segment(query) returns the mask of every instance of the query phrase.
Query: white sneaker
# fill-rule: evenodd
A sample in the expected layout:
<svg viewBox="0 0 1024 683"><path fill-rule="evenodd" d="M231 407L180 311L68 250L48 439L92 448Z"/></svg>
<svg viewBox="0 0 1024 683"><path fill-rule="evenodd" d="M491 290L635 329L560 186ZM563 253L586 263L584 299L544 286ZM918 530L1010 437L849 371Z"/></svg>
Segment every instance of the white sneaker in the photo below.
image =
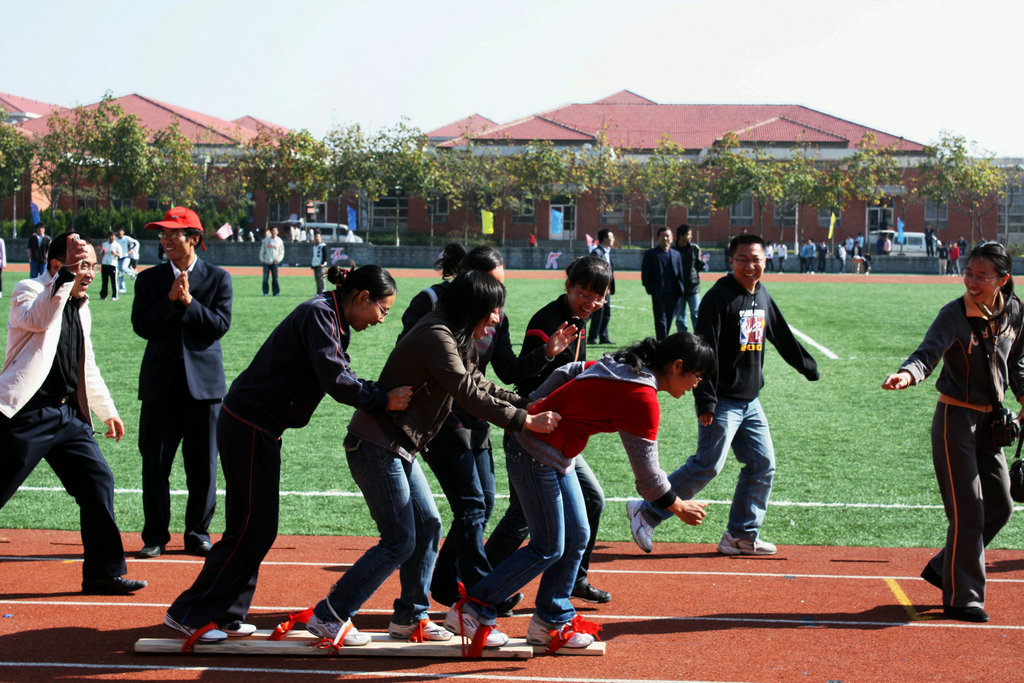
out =
<svg viewBox="0 0 1024 683"><path fill-rule="evenodd" d="M233 623L221 627L221 630L225 632L229 638L240 637L249 637L258 630L254 624L239 622L231 622Z"/></svg>
<svg viewBox="0 0 1024 683"><path fill-rule="evenodd" d="M370 635L361 633L352 625L350 619L343 622L321 620L315 613L309 620L306 625L307 630L314 635L334 641L341 633L345 632L342 643L346 646L360 646L367 645L371 640ZM344 631L348 627L347 633Z"/></svg>
<svg viewBox="0 0 1024 683"><path fill-rule="evenodd" d="M226 640L228 636L224 631L217 629L211 629L198 638L198 642L207 643L220 642ZM169 614L165 614L163 624L188 636L192 636L198 629L191 628L180 623L173 619Z"/></svg>
<svg viewBox="0 0 1024 683"><path fill-rule="evenodd" d="M479 623L477 618L464 608L460 619L459 611L457 605L449 610L444 621L444 627L453 633L469 639L473 639L479 627L486 626ZM508 643L509 637L496 629L496 625L491 625L491 630L487 636L484 646L489 648L500 647Z"/></svg>
<svg viewBox="0 0 1024 683"><path fill-rule="evenodd" d="M642 512L644 501L631 500L626 503L626 509L630 524L630 528L633 539L639 548L646 553L651 553L653 549L653 533L654 529L647 521Z"/></svg>
<svg viewBox="0 0 1024 683"><path fill-rule="evenodd" d="M556 625L550 624L534 614L529 624L526 639L528 644L536 646L548 646L553 639L553 632L561 631L568 623ZM568 648L585 648L591 645L595 640L594 635L576 632L561 646Z"/></svg>
<svg viewBox="0 0 1024 683"><path fill-rule="evenodd" d="M770 555L775 554L777 550L775 545L758 539L752 540L733 537L729 532L725 532L720 542L717 547L718 552L727 555Z"/></svg>
<svg viewBox="0 0 1024 683"><path fill-rule="evenodd" d="M453 633L435 622L428 620L423 620L423 637L424 641L448 641L453 637ZM390 637L400 640L409 640L419 625L419 622L407 625L401 625L391 622L388 629Z"/></svg>

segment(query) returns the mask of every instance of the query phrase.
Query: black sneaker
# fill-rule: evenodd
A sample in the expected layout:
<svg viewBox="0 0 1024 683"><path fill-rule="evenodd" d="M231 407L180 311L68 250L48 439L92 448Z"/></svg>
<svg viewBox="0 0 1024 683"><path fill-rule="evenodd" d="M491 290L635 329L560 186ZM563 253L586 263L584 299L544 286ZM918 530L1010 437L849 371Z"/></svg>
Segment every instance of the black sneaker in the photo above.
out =
<svg viewBox="0 0 1024 683"><path fill-rule="evenodd" d="M495 605L495 608L499 617L509 617L513 615L513 611L518 604L523 600L525 596L522 592L519 592L514 594L505 600Z"/></svg>
<svg viewBox="0 0 1024 683"><path fill-rule="evenodd" d="M611 596L609 592L597 589L586 581L583 581L576 584L572 591L571 596L592 603L602 604L610 602Z"/></svg>
<svg viewBox="0 0 1024 683"><path fill-rule="evenodd" d="M981 607L971 606L967 607L945 606L943 612L946 617L962 621L981 623L989 622L989 616Z"/></svg>

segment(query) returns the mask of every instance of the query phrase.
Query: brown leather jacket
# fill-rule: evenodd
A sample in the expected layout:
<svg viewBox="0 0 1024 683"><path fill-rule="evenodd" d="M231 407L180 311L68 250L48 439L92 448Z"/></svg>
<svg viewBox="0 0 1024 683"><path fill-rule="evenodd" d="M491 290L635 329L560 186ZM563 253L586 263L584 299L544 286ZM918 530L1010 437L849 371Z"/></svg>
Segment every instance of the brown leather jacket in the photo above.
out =
<svg viewBox="0 0 1024 683"><path fill-rule="evenodd" d="M528 399L503 389L485 378L475 364L475 348L469 360L460 355L455 337L436 312L428 314L396 344L381 373L377 384L386 391L405 384L413 387L413 397L406 410L374 414L386 435L411 453L420 452L438 431L449 413L454 399L468 413L502 428L517 432L522 431L526 420Z"/></svg>

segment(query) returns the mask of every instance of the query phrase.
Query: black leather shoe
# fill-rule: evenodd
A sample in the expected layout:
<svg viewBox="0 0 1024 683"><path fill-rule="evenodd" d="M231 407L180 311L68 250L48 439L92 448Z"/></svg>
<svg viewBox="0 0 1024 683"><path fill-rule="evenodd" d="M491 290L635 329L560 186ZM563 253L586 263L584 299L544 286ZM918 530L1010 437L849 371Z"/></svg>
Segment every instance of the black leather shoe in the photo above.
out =
<svg viewBox="0 0 1024 683"><path fill-rule="evenodd" d="M942 576L932 568L930 564L925 566L924 570L921 573L921 578L937 588L942 589Z"/></svg>
<svg viewBox="0 0 1024 683"><path fill-rule="evenodd" d="M523 600L525 596L522 592L518 592L494 606L497 611L497 616L502 617L509 617L513 615L513 611L518 604Z"/></svg>
<svg viewBox="0 0 1024 683"><path fill-rule="evenodd" d="M607 339L603 339L599 342L602 344L609 345L614 345L614 343L612 340L605 338Z"/></svg>
<svg viewBox="0 0 1024 683"><path fill-rule="evenodd" d="M92 595L128 595L149 585L146 580L130 580L120 576L107 578L86 580L82 582L82 593Z"/></svg>
<svg viewBox="0 0 1024 683"><path fill-rule="evenodd" d="M163 552L163 547L158 545L146 545L137 553L137 557L141 559L151 559L160 556Z"/></svg>
<svg viewBox="0 0 1024 683"><path fill-rule="evenodd" d="M208 541L203 541L195 545L186 548L185 552L188 554L198 556L207 556L212 548L212 544Z"/></svg>
<svg viewBox="0 0 1024 683"><path fill-rule="evenodd" d="M589 582L584 581L576 584L572 591L571 596L588 602L602 604L610 602L611 596L609 592L600 590L592 586Z"/></svg>
<svg viewBox="0 0 1024 683"><path fill-rule="evenodd" d="M982 623L989 621L989 615L980 607L966 607L946 606L943 610L945 617L962 621Z"/></svg>

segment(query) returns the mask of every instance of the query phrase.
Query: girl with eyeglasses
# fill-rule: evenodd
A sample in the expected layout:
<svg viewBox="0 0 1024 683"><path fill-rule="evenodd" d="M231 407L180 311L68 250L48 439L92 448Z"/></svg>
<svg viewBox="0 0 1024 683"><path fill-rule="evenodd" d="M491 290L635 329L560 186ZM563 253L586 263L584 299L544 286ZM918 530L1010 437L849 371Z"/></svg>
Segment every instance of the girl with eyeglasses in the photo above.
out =
<svg viewBox="0 0 1024 683"><path fill-rule="evenodd" d="M931 427L932 458L948 523L946 545L925 565L921 577L941 590L945 616L968 622L986 622L990 619L984 609L986 582L984 548L1007 522L1013 509L1006 460L992 424L1007 390L1024 404L1024 343L1021 333L1024 322L1024 307L1014 292L1011 257L1002 245L991 241L973 249L964 272L965 294L942 307L917 350L883 382L882 389L901 390L924 381L942 360L943 366L936 384L939 396Z"/></svg>
<svg viewBox="0 0 1024 683"><path fill-rule="evenodd" d="M351 367L347 351L352 333L382 323L398 292L394 278L384 269L373 264L348 271L332 265L326 277L337 288L301 304L275 328L246 369L235 379L225 397L217 424L217 443L226 486L226 526L223 536L212 548L196 581L170 605L163 623L203 642L218 642L230 636L246 636L255 631L255 626L244 623L256 586L259 566L277 537L282 436L286 429L304 427L325 395L375 415L395 414L407 408L412 393L409 385L386 388L358 377Z"/></svg>

